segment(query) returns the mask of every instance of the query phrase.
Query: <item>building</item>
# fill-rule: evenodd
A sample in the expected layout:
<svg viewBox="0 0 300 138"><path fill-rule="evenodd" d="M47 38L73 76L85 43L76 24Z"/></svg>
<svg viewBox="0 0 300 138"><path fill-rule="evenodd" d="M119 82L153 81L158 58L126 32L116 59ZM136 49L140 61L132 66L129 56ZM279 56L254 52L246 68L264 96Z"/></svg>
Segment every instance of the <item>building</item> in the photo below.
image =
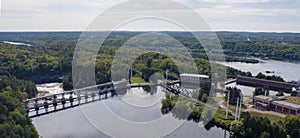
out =
<svg viewBox="0 0 300 138"><path fill-rule="evenodd" d="M254 96L253 99L253 105L258 109L265 110L269 110L270 108L270 104L274 99L271 97L260 95L256 96Z"/></svg>
<svg viewBox="0 0 300 138"><path fill-rule="evenodd" d="M253 104L255 107L256 108L262 110L269 110L278 112L286 114L290 114L300 116L300 105L295 104L283 101L282 102L283 98L270 97L261 95L258 95L253 97Z"/></svg>
<svg viewBox="0 0 300 138"><path fill-rule="evenodd" d="M237 79L237 84L248 86L261 87L267 87L271 90L280 91L282 91L290 93L294 87L297 87L297 84L288 83L284 82L281 82L269 80L261 79L250 77L248 77L239 75L235 78Z"/></svg>
<svg viewBox="0 0 300 138"><path fill-rule="evenodd" d="M209 76L205 75L193 74L180 74L180 78L181 86L184 87L195 88L199 88L201 83L208 82L209 80Z"/></svg>
<svg viewBox="0 0 300 138"><path fill-rule="evenodd" d="M295 104L286 102L284 101L272 101L270 107L272 108L270 108L271 110L286 114L290 114L300 116L300 105Z"/></svg>

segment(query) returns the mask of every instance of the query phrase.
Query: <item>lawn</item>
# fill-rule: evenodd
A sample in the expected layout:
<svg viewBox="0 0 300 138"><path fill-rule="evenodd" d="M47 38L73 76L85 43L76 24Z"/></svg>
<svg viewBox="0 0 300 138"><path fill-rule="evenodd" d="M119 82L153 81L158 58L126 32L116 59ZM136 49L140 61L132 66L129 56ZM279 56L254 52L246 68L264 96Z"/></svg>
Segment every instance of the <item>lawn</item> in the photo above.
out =
<svg viewBox="0 0 300 138"><path fill-rule="evenodd" d="M283 119L285 118L276 115L268 114L264 114L256 112L250 111L249 112L252 116L256 116L267 117L270 121L277 122L285 120Z"/></svg>
<svg viewBox="0 0 300 138"><path fill-rule="evenodd" d="M145 83L147 82L140 77L133 77L131 80L132 83Z"/></svg>
<svg viewBox="0 0 300 138"><path fill-rule="evenodd" d="M300 105L300 97L297 97L287 96L285 101L288 102Z"/></svg>

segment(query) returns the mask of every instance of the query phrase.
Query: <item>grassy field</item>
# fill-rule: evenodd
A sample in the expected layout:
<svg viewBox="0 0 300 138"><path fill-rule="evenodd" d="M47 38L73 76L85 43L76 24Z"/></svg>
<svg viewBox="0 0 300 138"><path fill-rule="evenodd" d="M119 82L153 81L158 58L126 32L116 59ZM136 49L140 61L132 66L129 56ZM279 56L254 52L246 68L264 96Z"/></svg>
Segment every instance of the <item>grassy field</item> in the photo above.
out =
<svg viewBox="0 0 300 138"><path fill-rule="evenodd" d="M276 115L268 114L259 113L254 111L248 111L252 116L256 116L267 117L269 119L271 120L269 121L277 122L281 120L282 122L284 118L280 116ZM236 110L236 106L232 105L229 105L229 110L231 110L234 114ZM245 112L246 109L243 105L242 107L242 111ZM222 103L226 106L227 105L226 102Z"/></svg>
<svg viewBox="0 0 300 138"><path fill-rule="evenodd" d="M285 120L283 119L285 118L276 115L268 114L264 114L256 112L250 111L249 112L252 116L256 116L267 117L270 121L277 122Z"/></svg>
<svg viewBox="0 0 300 138"><path fill-rule="evenodd" d="M132 83L146 83L142 78L138 77L133 77L131 80Z"/></svg>
<svg viewBox="0 0 300 138"><path fill-rule="evenodd" d="M297 97L287 96L285 101L288 102L300 105L300 97Z"/></svg>
<svg viewBox="0 0 300 138"><path fill-rule="evenodd" d="M235 113L236 109L236 105L233 105L229 104L229 110L230 110ZM245 106L242 106L242 111L246 110ZM222 103L224 104L222 105L227 106L227 103L225 102Z"/></svg>

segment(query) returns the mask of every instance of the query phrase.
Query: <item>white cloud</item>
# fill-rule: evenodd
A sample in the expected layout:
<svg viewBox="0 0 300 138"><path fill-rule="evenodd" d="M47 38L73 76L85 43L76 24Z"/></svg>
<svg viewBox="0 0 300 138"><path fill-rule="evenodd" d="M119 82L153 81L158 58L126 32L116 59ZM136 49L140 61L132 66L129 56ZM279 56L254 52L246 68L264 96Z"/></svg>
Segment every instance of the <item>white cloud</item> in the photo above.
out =
<svg viewBox="0 0 300 138"><path fill-rule="evenodd" d="M293 32L300 33L300 29L298 26L299 23L300 25L300 22L284 22L280 23L276 22L270 23L258 23L248 22L248 23L236 21L224 21L220 22L210 22L210 26L216 31L224 31L222 30L231 31L243 31L262 32Z"/></svg>
<svg viewBox="0 0 300 138"><path fill-rule="evenodd" d="M2 0L2 13L0 25L0 30L83 30L90 22L92 20L103 11L108 8L125 0L48 0L43 0L42 2L39 0ZM199 2L214 3L212 4L206 4L207 7L197 8L193 9L204 17L214 26L216 30L244 30L249 29L258 30L264 27L274 31L279 30L296 30L300 27L293 22L295 18L299 18L300 14L300 9L291 9L287 7L277 8L270 9L272 7L262 8L239 7L239 4L233 4L236 3L265 3L269 2L272 4L271 0L198 0ZM270 25L269 28L267 24L271 21L267 21L264 24L256 23L258 21L250 21L249 23L241 25L238 18L242 16L262 16L273 17L286 16L286 26L279 27L281 23L279 20ZM167 6L165 10L169 13L162 12L168 14L168 13L179 16L188 16L188 14L185 10ZM128 11L123 15L136 13L138 11ZM187 3L191 0L178 0L181 2ZM208 7L207 5L214 5L214 7ZM161 11L154 11L160 14ZM152 27L152 23L147 25ZM139 11L143 13L148 11ZM145 22L143 25L147 26ZM296 1L295 4L299 4ZM277 1L279 0L272 0Z"/></svg>
<svg viewBox="0 0 300 138"><path fill-rule="evenodd" d="M271 0L197 0L201 2L212 3L265 3L273 1Z"/></svg>
<svg viewBox="0 0 300 138"><path fill-rule="evenodd" d="M230 5L222 5L218 6L209 8L203 8L195 9L199 14L205 16L209 18L230 17L239 16L247 16L251 15L256 16L281 16L279 15L288 16L300 16L300 10L298 9L278 9L280 8L272 9L253 8L236 8Z"/></svg>
<svg viewBox="0 0 300 138"><path fill-rule="evenodd" d="M210 3L215 3L219 1L217 0L200 0L198 1Z"/></svg>
<svg viewBox="0 0 300 138"><path fill-rule="evenodd" d="M226 2L235 3L265 3L273 1L271 0L225 0Z"/></svg>

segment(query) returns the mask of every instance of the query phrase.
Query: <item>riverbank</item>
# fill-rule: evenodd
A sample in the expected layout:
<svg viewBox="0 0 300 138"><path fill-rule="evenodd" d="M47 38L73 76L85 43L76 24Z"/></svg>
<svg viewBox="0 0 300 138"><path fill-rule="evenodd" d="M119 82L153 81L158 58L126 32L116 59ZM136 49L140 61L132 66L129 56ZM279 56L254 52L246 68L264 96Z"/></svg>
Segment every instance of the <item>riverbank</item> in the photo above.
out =
<svg viewBox="0 0 300 138"><path fill-rule="evenodd" d="M219 108L214 115L212 120L205 126L208 130L211 127L216 126L226 130L230 132L235 136L240 137L261 137L268 134L268 137L282 137L284 138L291 134L290 131L286 131L289 124L286 124L287 120L291 119L292 117L295 121L300 120L300 116L289 116L281 115L277 113L270 112L258 111L252 108L247 108L243 107L241 114L240 119L235 121L233 113L235 114L234 105L230 105L229 108L228 118L226 118L226 110L223 104L223 108ZM189 109L189 103L184 104L179 107L183 106L181 110L185 109L188 110L192 110L192 112L188 120L192 120L198 122L201 117L203 109L203 105L206 103L199 102L203 104L197 104L197 106L191 109ZM178 98L174 98L166 97L165 101L162 102L164 108L164 104L173 103L177 102ZM172 115L180 118L180 114L171 110L171 113L176 115ZM221 107L224 102L220 101ZM171 109L175 106L171 104L172 105ZM274 115L276 119L272 118ZM217 99L220 100L222 99Z"/></svg>

